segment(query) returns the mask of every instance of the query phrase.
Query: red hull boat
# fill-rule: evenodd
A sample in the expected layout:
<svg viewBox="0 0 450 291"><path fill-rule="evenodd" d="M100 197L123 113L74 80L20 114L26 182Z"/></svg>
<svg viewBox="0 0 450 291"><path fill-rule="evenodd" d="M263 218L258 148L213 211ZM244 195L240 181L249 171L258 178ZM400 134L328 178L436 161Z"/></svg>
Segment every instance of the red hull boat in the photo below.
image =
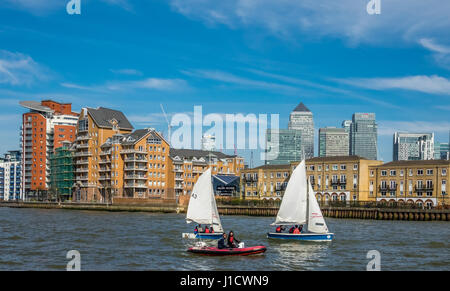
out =
<svg viewBox="0 0 450 291"><path fill-rule="evenodd" d="M204 255L217 256L222 256L243 255L241 256L250 255L263 253L267 250L265 246L253 246L255 247L237 248L230 248L220 249L216 247L193 247L188 249L187 251L192 253Z"/></svg>

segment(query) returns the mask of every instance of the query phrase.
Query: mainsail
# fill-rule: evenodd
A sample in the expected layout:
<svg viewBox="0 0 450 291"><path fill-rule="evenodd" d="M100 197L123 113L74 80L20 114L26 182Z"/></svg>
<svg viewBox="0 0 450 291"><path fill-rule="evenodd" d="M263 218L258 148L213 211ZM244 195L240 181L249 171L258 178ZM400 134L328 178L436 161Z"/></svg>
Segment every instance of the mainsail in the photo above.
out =
<svg viewBox="0 0 450 291"><path fill-rule="evenodd" d="M315 197L313 189L310 183L308 183L309 185L309 194L308 200L309 204L308 211L308 230L309 232L318 233L328 233L328 229L317 201L316 197Z"/></svg>
<svg viewBox="0 0 450 291"><path fill-rule="evenodd" d="M213 187L212 184L211 170L210 168L202 174L198 179L194 187L190 199L186 219L187 223L194 222L200 224L213 225L215 232L223 232L223 231L215 200Z"/></svg>
<svg viewBox="0 0 450 291"><path fill-rule="evenodd" d="M282 201L276 220L272 225L283 225L302 224L306 223L307 215L306 211L307 199L306 171L304 159L295 169L292 174L289 181L283 197Z"/></svg>

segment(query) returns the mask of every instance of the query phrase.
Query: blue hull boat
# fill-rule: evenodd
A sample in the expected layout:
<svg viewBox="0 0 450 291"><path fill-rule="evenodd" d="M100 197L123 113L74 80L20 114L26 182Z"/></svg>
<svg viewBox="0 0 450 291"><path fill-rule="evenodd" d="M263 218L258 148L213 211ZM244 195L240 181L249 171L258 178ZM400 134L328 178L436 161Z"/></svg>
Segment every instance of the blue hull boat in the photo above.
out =
<svg viewBox="0 0 450 291"><path fill-rule="evenodd" d="M327 233L323 234L309 233L294 234L286 233L267 233L267 237L269 238L276 239L295 240L306 241L321 242L326 241L332 241L334 238L334 233Z"/></svg>
<svg viewBox="0 0 450 291"><path fill-rule="evenodd" d="M195 235L197 239L207 239L216 240L221 239L223 234L221 233L198 233Z"/></svg>

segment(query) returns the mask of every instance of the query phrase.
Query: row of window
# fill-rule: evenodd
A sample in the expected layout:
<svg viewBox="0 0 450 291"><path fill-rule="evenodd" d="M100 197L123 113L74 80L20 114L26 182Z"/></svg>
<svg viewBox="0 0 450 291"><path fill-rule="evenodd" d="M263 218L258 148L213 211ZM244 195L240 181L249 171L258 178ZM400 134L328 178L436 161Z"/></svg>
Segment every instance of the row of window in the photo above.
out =
<svg viewBox="0 0 450 291"><path fill-rule="evenodd" d="M381 170L380 173L381 176L388 176L388 172L389 174L389 176L397 176L397 170ZM416 171L416 175L419 176L423 176L424 174L424 170L422 169L417 169ZM426 175L434 175L434 170L432 169L425 169ZM447 170L446 168L442 168L441 170L441 174L442 176L446 176L447 174ZM414 170L412 169L408 169L408 174L409 176L413 176ZM404 170L400 170L399 172L399 176L404 176ZM376 171L372 170L370 172L370 176L373 177L375 173L375 172Z"/></svg>

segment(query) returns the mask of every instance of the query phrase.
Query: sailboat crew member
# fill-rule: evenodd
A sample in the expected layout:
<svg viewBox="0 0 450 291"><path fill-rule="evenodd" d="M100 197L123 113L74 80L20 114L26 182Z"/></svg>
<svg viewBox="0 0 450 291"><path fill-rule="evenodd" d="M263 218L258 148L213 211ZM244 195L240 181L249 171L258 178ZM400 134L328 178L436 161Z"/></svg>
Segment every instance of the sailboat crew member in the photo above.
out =
<svg viewBox="0 0 450 291"><path fill-rule="evenodd" d="M228 236L228 240L227 243L229 248L237 248L239 243L241 242L235 238L234 235L233 231L230 231Z"/></svg>

